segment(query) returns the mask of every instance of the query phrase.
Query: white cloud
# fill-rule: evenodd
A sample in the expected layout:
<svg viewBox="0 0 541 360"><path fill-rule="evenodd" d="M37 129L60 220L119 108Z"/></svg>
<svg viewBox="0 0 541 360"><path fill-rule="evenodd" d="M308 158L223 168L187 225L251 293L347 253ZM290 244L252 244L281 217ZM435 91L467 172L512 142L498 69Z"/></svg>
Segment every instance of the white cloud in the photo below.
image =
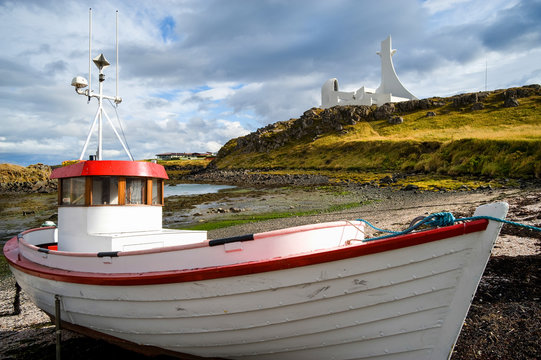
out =
<svg viewBox="0 0 541 360"><path fill-rule="evenodd" d="M15 152L27 154L38 153L44 153L61 154L68 149L71 144L64 142L59 142L57 139L47 138L45 139L40 139L39 141L34 139L22 139L19 141L6 141L0 142L0 152Z"/></svg>
<svg viewBox="0 0 541 360"><path fill-rule="evenodd" d="M422 6L428 10L431 15L444 11L451 9L458 6L462 6L466 3L473 1L471 0L426 0L422 2Z"/></svg>
<svg viewBox="0 0 541 360"><path fill-rule="evenodd" d="M206 148L209 149L210 152L218 152L222 146L224 144L221 144L217 142L213 141L210 141L206 143Z"/></svg>
<svg viewBox="0 0 541 360"><path fill-rule="evenodd" d="M207 90L196 93L198 94L196 95L206 100L215 101L222 100L229 97L235 93L235 90L229 87L217 87Z"/></svg>
<svg viewBox="0 0 541 360"><path fill-rule="evenodd" d="M497 12L503 10L511 8L519 3L521 0L493 0L489 1L469 0L427 0L422 3L422 7L427 10L431 17L431 24L436 27L453 26L464 24L471 24L477 22L484 22L492 20Z"/></svg>

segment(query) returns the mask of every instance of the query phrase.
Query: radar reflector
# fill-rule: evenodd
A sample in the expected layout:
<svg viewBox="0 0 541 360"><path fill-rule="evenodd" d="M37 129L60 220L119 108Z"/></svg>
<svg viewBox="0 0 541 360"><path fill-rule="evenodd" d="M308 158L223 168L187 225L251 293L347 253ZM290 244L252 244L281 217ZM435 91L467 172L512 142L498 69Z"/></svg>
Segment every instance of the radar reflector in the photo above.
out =
<svg viewBox="0 0 541 360"><path fill-rule="evenodd" d="M101 70L111 64L108 62L103 54L100 54L100 55L94 58L93 61L100 71Z"/></svg>

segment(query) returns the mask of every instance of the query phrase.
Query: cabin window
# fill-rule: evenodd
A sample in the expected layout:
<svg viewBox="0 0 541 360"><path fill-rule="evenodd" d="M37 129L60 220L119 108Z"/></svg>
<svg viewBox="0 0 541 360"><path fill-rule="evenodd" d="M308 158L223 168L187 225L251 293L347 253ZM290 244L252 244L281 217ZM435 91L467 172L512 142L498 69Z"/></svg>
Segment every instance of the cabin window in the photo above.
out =
<svg viewBox="0 0 541 360"><path fill-rule="evenodd" d="M92 178L92 205L114 205L118 204L118 178L110 176L98 176Z"/></svg>
<svg viewBox="0 0 541 360"><path fill-rule="evenodd" d="M66 178L62 179L61 190L61 205L85 205L85 196L86 182L86 178L82 177L76 177L72 178Z"/></svg>
<svg viewBox="0 0 541 360"><path fill-rule="evenodd" d="M154 178L130 177L102 176L86 176L84 177L62 178L59 184L59 204L64 205L87 206L112 205L164 205L164 179Z"/></svg>
<svg viewBox="0 0 541 360"><path fill-rule="evenodd" d="M152 180L152 205L162 205L163 201L163 181L160 179L155 178L153 179Z"/></svg>
<svg viewBox="0 0 541 360"><path fill-rule="evenodd" d="M146 204L146 179L140 178L126 178L125 197L125 204Z"/></svg>

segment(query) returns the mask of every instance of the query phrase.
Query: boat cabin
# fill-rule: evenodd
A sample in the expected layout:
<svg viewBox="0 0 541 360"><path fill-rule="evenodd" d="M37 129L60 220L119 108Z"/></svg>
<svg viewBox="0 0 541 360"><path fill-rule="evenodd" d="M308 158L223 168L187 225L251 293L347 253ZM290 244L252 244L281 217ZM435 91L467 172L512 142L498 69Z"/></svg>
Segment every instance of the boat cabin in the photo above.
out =
<svg viewBox="0 0 541 360"><path fill-rule="evenodd" d="M164 180L168 178L163 166L154 163L133 161L84 161L54 170L51 175L51 179L58 178L58 251L85 252L124 251L149 249L159 247L185 244L187 237L178 238L178 231L162 229L162 209L164 202ZM191 240L204 240L207 232L185 232ZM177 235L174 241L173 232Z"/></svg>
<svg viewBox="0 0 541 360"><path fill-rule="evenodd" d="M163 206L164 200L163 193L164 179L168 178L163 166L152 163L125 161L85 161L67 167L54 170L51 177L59 180L58 202L59 206L89 206L112 205L150 205Z"/></svg>

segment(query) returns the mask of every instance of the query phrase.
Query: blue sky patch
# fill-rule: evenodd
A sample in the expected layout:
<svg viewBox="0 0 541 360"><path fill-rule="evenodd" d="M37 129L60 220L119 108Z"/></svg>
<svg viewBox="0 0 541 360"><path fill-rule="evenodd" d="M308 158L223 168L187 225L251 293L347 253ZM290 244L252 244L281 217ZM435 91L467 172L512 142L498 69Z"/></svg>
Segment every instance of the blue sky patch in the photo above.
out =
<svg viewBox="0 0 541 360"><path fill-rule="evenodd" d="M175 41L177 38L175 32L175 27L176 23L172 16L167 16L161 20L159 27L161 33L162 39L165 43L169 41Z"/></svg>
<svg viewBox="0 0 541 360"><path fill-rule="evenodd" d="M153 94L153 96L164 99L168 101L171 101L178 97L178 95L180 92L180 90L176 89L177 90L163 91L157 92Z"/></svg>
<svg viewBox="0 0 541 360"><path fill-rule="evenodd" d="M195 94L200 92L205 91L212 89L212 88L207 85L203 85L196 88L190 89L189 91Z"/></svg>

